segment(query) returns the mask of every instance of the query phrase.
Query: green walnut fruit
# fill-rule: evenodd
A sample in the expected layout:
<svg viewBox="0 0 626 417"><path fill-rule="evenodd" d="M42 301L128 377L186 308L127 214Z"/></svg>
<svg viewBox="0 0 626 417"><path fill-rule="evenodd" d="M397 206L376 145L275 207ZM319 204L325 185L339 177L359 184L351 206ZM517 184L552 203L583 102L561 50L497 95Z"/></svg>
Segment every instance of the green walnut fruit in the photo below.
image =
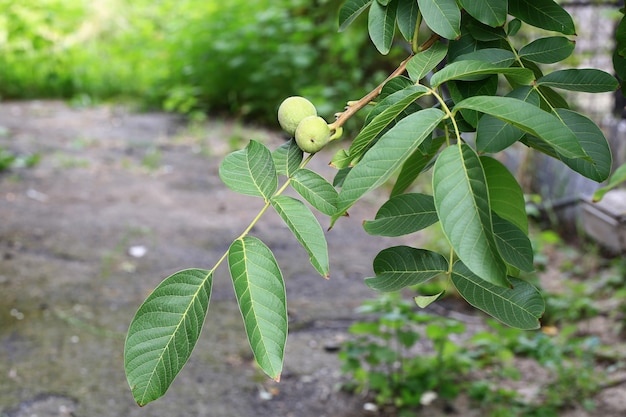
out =
<svg viewBox="0 0 626 417"><path fill-rule="evenodd" d="M322 149L329 141L331 136L331 132L329 126L323 118L318 116L308 116L301 121L295 132L295 139L298 146L304 151L310 153L315 153Z"/></svg>
<svg viewBox="0 0 626 417"><path fill-rule="evenodd" d="M279 107L278 112L278 120L281 127L284 130L292 136L294 135L297 127L304 118L311 116L317 116L317 112L315 106L310 101L303 97L297 96L292 96L284 100Z"/></svg>

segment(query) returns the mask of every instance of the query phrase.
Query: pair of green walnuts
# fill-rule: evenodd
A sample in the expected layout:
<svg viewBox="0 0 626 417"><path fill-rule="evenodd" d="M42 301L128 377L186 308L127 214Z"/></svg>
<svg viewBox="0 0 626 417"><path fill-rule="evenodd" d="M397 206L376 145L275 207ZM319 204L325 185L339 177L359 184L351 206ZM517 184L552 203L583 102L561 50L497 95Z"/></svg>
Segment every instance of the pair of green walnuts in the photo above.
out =
<svg viewBox="0 0 626 417"><path fill-rule="evenodd" d="M281 128L295 138L297 145L304 151L312 154L321 150L331 139L331 128L322 117L318 116L316 108L310 101L303 97L297 96L292 96L284 100L279 107L278 112L278 120Z"/></svg>

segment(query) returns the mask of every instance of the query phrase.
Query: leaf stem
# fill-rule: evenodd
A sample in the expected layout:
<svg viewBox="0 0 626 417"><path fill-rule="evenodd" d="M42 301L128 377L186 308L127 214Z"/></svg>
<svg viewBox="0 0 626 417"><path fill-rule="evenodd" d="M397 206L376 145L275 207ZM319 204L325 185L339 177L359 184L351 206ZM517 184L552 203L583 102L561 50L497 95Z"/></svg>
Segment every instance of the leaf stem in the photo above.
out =
<svg viewBox="0 0 626 417"><path fill-rule="evenodd" d="M263 215L268 209L271 205L271 199L266 199L265 204L259 212L251 222L241 234L235 239L233 241L241 239L248 235L252 229L258 222ZM286 190L290 183L291 179L292 178L288 177L284 184L274 193L272 197L280 195ZM225 259L228 255L228 249L220 258L211 270L212 274ZM304 168L310 161L315 154L309 154L302 162L299 168Z"/></svg>

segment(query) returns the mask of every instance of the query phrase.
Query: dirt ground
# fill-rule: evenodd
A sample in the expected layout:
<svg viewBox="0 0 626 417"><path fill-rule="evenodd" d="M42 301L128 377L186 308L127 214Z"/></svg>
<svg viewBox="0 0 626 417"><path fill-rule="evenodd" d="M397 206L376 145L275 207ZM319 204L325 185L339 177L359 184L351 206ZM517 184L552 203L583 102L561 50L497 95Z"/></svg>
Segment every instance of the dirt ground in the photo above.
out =
<svg viewBox="0 0 626 417"><path fill-rule="evenodd" d="M214 120L190 128L175 116L156 113L135 114L114 106L76 109L55 101L0 103L0 145L19 154L41 153L41 161L33 168L17 168L0 176L0 417L190 416L227 417L270 416L333 417L380 416L363 408L365 399L348 395L335 389L340 380L338 355L330 349L345 337L347 326L357 318L353 309L374 295L362 282L371 272L371 259L378 251L399 241L367 237L360 224L376 212L372 196L353 208L350 219L343 219L328 233L332 279L324 281L307 262L308 256L277 217L269 214L252 231L272 248L285 275L291 324L282 383L272 384L254 368L227 270L218 270L204 331L188 363L163 398L141 409L134 403L123 374L122 357L125 332L134 313L149 292L167 275L188 267L210 268L260 209L260 201L233 193L220 182L217 172L222 157L230 151L244 146L248 139L258 139L273 148L283 140L278 133L246 127L228 120ZM604 393L595 415L573 410L568 416L626 416L626 391L620 388ZM314 168L324 170L330 154L315 158ZM423 416L445 415L441 408L434 406L424 410ZM459 416L479 415L479 411L456 409Z"/></svg>

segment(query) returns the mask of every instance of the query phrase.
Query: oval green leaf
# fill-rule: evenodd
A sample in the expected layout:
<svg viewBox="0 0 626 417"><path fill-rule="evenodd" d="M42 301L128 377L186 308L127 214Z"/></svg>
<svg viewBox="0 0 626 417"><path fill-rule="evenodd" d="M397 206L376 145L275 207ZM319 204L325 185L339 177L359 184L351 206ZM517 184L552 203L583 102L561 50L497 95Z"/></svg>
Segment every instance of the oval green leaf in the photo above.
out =
<svg viewBox="0 0 626 417"><path fill-rule="evenodd" d="M460 9L455 0L416 0L425 22L432 31L446 39L453 40L459 37L461 33L460 29L461 17Z"/></svg>
<svg viewBox="0 0 626 417"><path fill-rule="evenodd" d="M487 96L478 96L468 98L456 104L455 110L468 108L491 115L515 126L543 140L564 156L571 158L590 158L582 148L573 132L557 117L533 105L511 97Z"/></svg>
<svg viewBox="0 0 626 417"><path fill-rule="evenodd" d="M399 0L397 8L397 22L398 28L404 38L409 42L411 42L415 32L416 23L418 18L419 9L416 0Z"/></svg>
<svg viewBox="0 0 626 417"><path fill-rule="evenodd" d="M590 119L580 114L570 110L564 109L554 109L558 115L574 134L578 139L580 145L592 160L590 161L578 158L574 159L563 156L560 159L568 166L575 171L586 177L598 182L606 180L610 174L612 163L612 154L608 143L601 129Z"/></svg>
<svg viewBox="0 0 626 417"><path fill-rule="evenodd" d="M527 272L531 272L534 270L533 257L533 249L530 241L526 233L519 229L516 225L509 221L503 219L495 214L492 218L494 233L496 237L496 243L499 251L505 262L514 267Z"/></svg>
<svg viewBox="0 0 626 417"><path fill-rule="evenodd" d="M418 249L406 246L398 246L385 249L376 256L373 262L375 277L365 278L365 283L372 289L383 292L390 292L399 290L405 287L422 283L448 270L448 262L443 256L435 252L422 249Z"/></svg>
<svg viewBox="0 0 626 417"><path fill-rule="evenodd" d="M473 149L465 144L445 148L435 162L433 176L434 202L445 235L460 259L477 275L483 279L499 286L509 286L506 276L506 266L499 253L494 239L488 191L484 172L478 156Z"/></svg>
<svg viewBox="0 0 626 417"><path fill-rule="evenodd" d="M500 162L493 158L485 156L481 156L480 158L486 178L489 195L491 210L503 218L511 222L525 233L528 233L528 220L525 205L524 195L520 185L508 169Z"/></svg>
<svg viewBox="0 0 626 417"><path fill-rule="evenodd" d="M433 139L427 148L424 145L428 144L425 142L404 162L396 181L390 194L391 197L398 195L406 191L417 178L423 170L430 166L432 160L446 140L445 136L440 136Z"/></svg>
<svg viewBox="0 0 626 417"><path fill-rule="evenodd" d="M321 212L327 215L331 216L335 213L338 194L336 190L325 178L310 170L306 169L299 169L293 176L291 182L292 187L306 200L314 207Z"/></svg>
<svg viewBox="0 0 626 417"><path fill-rule="evenodd" d="M575 25L570 15L562 7L552 0L509 0L509 14L510 14L531 25L543 29L558 32L567 35L575 35Z"/></svg>
<svg viewBox="0 0 626 417"><path fill-rule="evenodd" d="M462 262L456 262L453 267L451 278L454 285L462 296L473 306L492 316L507 325L526 330L536 329L540 327L539 320L545 310L545 304L538 290L530 284L517 278L509 278L513 288L505 288L493 285L476 276Z"/></svg>
<svg viewBox="0 0 626 417"><path fill-rule="evenodd" d="M291 176L298 170L303 159L303 151L299 148L294 139L290 139L272 152L272 156L277 173L281 175Z"/></svg>
<svg viewBox="0 0 626 417"><path fill-rule="evenodd" d="M371 40L379 52L384 55L388 53L391 47L395 33L395 25L397 8L394 2L386 6L381 5L379 2L375 1L371 4L368 16L368 29Z"/></svg>
<svg viewBox="0 0 626 417"><path fill-rule="evenodd" d="M361 156L379 134L415 100L428 92L426 87L419 85L413 85L390 95L380 102L372 111L378 113L359 133L350 146L348 153L352 158L357 158Z"/></svg>
<svg viewBox="0 0 626 417"><path fill-rule="evenodd" d="M391 198L381 206L375 216L374 220L365 221L363 225L364 229L368 234L372 235L396 237L412 233L423 229L437 222L438 219L432 196L418 193L411 193L407 194L401 194Z"/></svg>
<svg viewBox="0 0 626 417"><path fill-rule="evenodd" d="M346 0L339 10L339 32L343 31L371 4L373 0Z"/></svg>
<svg viewBox="0 0 626 417"><path fill-rule="evenodd" d="M311 211L301 201L291 197L282 195L271 198L271 204L310 256L310 262L323 277L328 278L329 274L329 263L327 243L324 232L319 223Z"/></svg>
<svg viewBox="0 0 626 417"><path fill-rule="evenodd" d="M228 252L228 263L236 296L243 319L246 333L257 364L272 379L279 381L282 370L288 325L285 288L283 278L277 263L271 251L265 244L255 237L248 236L235 240L231 245Z"/></svg>
<svg viewBox="0 0 626 417"><path fill-rule="evenodd" d="M545 86L573 91L595 93L615 91L619 86L618 81L611 75L603 71L596 69L565 69L555 71L538 79L536 84L540 86Z"/></svg>
<svg viewBox="0 0 626 417"><path fill-rule="evenodd" d="M134 398L138 405L142 406L163 396L174 379L188 360L200 334L208 309L212 284L212 271L197 269L189 269L175 273L161 282L138 309L129 327L124 348L124 365L126 376Z"/></svg>
<svg viewBox="0 0 626 417"><path fill-rule="evenodd" d="M413 81L417 82L423 78L434 69L437 65L443 61L447 53L447 45L442 42L435 42L429 49L419 52L408 61L406 68L409 75Z"/></svg>
<svg viewBox="0 0 626 417"><path fill-rule="evenodd" d="M452 80L474 81L483 78L488 75L495 74L503 74L520 84L525 85L529 84L534 81L534 75L531 70L523 68L509 68L503 67L486 62L475 60L463 60L456 61L448 65L431 77L431 85L435 88L445 82Z"/></svg>
<svg viewBox="0 0 626 417"><path fill-rule="evenodd" d="M227 155L222 162L219 168L219 174L221 179L228 187L234 191L247 195L263 197L267 200L276 191L278 182L276 170L271 153L268 148L259 142L251 140L245 148Z"/></svg>
<svg viewBox="0 0 626 417"><path fill-rule="evenodd" d="M508 0L485 0L481 1L469 0L461 0L460 2L463 8L468 13L477 20L492 27L496 27L501 26L505 23L508 11Z"/></svg>
<svg viewBox="0 0 626 417"><path fill-rule="evenodd" d="M518 54L520 58L523 58L537 63L546 64L550 64L559 62L570 56L575 47L575 42L565 37L559 36L555 36L537 39L521 48Z"/></svg>

